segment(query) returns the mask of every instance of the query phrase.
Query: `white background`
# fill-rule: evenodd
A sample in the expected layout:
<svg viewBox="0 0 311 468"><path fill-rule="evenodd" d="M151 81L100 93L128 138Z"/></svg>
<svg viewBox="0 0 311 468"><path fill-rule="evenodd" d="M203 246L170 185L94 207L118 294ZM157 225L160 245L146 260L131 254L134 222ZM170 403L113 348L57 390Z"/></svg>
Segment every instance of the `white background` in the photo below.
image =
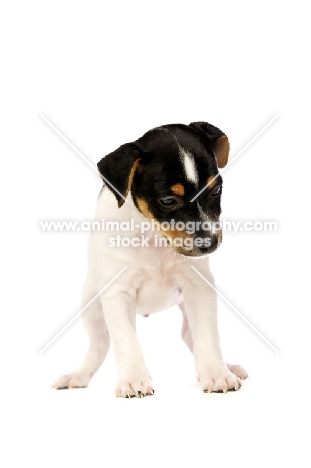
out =
<svg viewBox="0 0 311 468"><path fill-rule="evenodd" d="M1 422L4 428L3 466L59 466L126 467L190 465L245 466L310 466L305 423L310 421L309 313L309 233L308 188L310 159L309 26L306 2L256 2L162 1L152 2L45 1L1 1L0 6L1 76L0 150L2 307L1 322ZM162 124L205 120L221 128L230 137L232 158L277 114L279 118L224 172L223 218L234 220L277 220L278 232L225 234L222 247L210 259L219 290L279 351L278 355L223 302L219 299L219 323L224 356L229 362L242 364L251 376L238 393L204 395L197 386L192 358L180 338L181 319L176 309L138 321L138 333L157 393L152 398L124 400L114 398L115 369L112 353L86 390L50 391L53 380L76 365L87 347L87 339L78 320L39 357L39 351L79 310L80 291L86 274L86 233L41 233L39 220L75 220L92 219L101 182L83 160L39 117L42 112L93 164L125 142L135 140L152 127Z"/></svg>

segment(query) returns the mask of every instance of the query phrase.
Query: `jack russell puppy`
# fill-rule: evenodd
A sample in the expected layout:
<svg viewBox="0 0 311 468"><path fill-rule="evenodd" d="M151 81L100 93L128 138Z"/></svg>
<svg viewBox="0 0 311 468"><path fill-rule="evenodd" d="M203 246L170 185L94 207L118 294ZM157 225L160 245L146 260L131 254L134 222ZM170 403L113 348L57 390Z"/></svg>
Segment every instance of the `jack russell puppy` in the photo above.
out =
<svg viewBox="0 0 311 468"><path fill-rule="evenodd" d="M217 322L217 298L214 280L209 268L209 255L221 245L222 235L220 223L222 180L218 170L227 164L229 152L229 140L221 130L206 122L194 122L189 125L171 124L152 129L134 142L125 144L102 159L98 164L98 170L105 183L99 195L92 231L89 236L88 249L88 274L82 294L82 307L87 307L81 316L90 340L89 348L83 361L71 374L61 376L52 386L57 389L86 387L105 359L111 343L115 355L118 377L116 397L142 397L154 394L154 389L135 330L136 313L145 316L177 305L183 314L182 338L193 354L197 377L204 392L224 392L239 389L247 374L241 366L224 363L220 346ZM104 221L106 229L97 229Z"/></svg>

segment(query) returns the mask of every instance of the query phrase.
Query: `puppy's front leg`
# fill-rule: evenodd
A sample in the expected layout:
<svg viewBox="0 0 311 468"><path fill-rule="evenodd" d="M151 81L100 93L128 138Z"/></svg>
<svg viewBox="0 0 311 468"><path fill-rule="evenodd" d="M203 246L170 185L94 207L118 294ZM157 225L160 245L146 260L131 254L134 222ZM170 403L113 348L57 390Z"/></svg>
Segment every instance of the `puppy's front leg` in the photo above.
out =
<svg viewBox="0 0 311 468"><path fill-rule="evenodd" d="M108 297L103 294L101 298L104 315L115 356L118 375L118 381L116 389L116 396L125 397L131 397L133 396L140 397L154 394L152 383L145 363L140 345L135 331L133 325L135 318L135 299L125 292L121 292L115 297Z"/></svg>
<svg viewBox="0 0 311 468"><path fill-rule="evenodd" d="M183 285L184 307L184 313L186 314L190 327L193 343L193 351L195 362L198 381L200 381L202 387L205 392L214 392L221 391L225 392L231 389L237 390L241 384L241 380L234 374L230 372L222 356L219 337L217 319L217 296L215 291L207 284L191 269L188 273L188 281ZM206 270L201 272L211 284L214 285L214 279L209 270Z"/></svg>

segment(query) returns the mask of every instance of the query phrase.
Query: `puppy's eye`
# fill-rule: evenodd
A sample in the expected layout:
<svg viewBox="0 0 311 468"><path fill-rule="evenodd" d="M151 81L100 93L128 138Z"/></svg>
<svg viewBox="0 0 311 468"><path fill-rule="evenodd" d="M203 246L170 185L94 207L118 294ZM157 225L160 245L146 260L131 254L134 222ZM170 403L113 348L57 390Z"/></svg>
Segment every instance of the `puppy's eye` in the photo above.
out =
<svg viewBox="0 0 311 468"><path fill-rule="evenodd" d="M161 198L160 197L159 202L162 206L170 208L171 207L173 207L177 205L177 202L175 198L170 196L166 196L168 197Z"/></svg>
<svg viewBox="0 0 311 468"><path fill-rule="evenodd" d="M219 186L217 187L215 187L212 191L211 193L213 198L217 198L220 194L221 190L221 187Z"/></svg>

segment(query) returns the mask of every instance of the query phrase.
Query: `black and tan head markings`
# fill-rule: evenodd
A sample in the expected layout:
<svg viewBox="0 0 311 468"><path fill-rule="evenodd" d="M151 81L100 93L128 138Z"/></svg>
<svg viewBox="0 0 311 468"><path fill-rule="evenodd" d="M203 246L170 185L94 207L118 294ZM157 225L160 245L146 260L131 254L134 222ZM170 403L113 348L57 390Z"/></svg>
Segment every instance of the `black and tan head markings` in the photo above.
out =
<svg viewBox="0 0 311 468"><path fill-rule="evenodd" d="M222 184L221 178L218 174L218 167L224 167L228 158L229 144L226 136L217 128L205 122L195 122L188 125L178 124L168 125L153 129L134 142L123 145L118 149L101 160L98 164L98 168L101 174L109 180L111 184L108 189L112 191L117 199L119 208L124 204L124 197L131 195L136 207L146 218L155 220L159 223L169 222L173 219L178 220L184 223L200 221L204 217L213 220L219 219ZM203 254L213 250L194 248L185 255ZM200 211L196 202L190 202L207 184L209 186L196 199L200 207ZM176 234L174 230L167 234L173 239ZM202 233L206 238L209 234L215 239L214 233ZM178 232L181 237L186 234Z"/></svg>

